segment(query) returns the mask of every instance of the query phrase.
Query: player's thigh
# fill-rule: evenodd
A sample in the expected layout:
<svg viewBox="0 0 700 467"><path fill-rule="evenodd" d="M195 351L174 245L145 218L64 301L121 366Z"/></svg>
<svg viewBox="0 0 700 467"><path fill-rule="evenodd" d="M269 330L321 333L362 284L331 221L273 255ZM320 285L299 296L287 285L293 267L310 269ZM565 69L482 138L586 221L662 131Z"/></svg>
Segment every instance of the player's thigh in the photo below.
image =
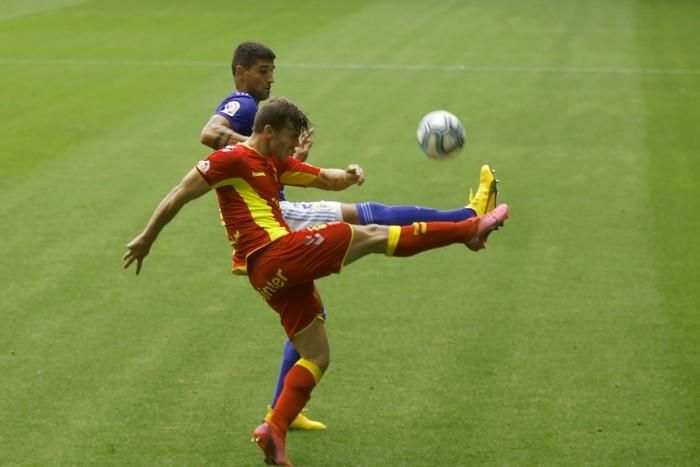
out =
<svg viewBox="0 0 700 467"><path fill-rule="evenodd" d="M248 274L252 284L265 298L284 288L288 288L332 274L340 272L352 241L353 231L349 224L339 223L323 224L299 231L293 232L280 238L248 257Z"/></svg>
<svg viewBox="0 0 700 467"><path fill-rule="evenodd" d="M248 277L252 286L279 315L282 326L290 339L302 332L319 320L323 320L323 310L320 296L314 284L313 280L340 271L352 240L353 231L350 225L345 223L322 224L322 225L285 235L248 257ZM313 352L307 350L312 360L323 368L327 365L327 350L320 342Z"/></svg>
<svg viewBox="0 0 700 467"><path fill-rule="evenodd" d="M323 322L321 300L313 281L283 290L267 302L279 315L281 323L289 339L294 343L297 335L304 334L318 322ZM319 342L315 345L310 343L308 348L303 346L304 352L295 344L295 347L304 358L309 358L316 363L322 363L315 360L317 359L327 358L326 343Z"/></svg>
<svg viewBox="0 0 700 467"><path fill-rule="evenodd" d="M282 215L292 231L297 231L320 224L343 221L343 205L338 202L329 201L307 202L297 202L281 201L280 204Z"/></svg>

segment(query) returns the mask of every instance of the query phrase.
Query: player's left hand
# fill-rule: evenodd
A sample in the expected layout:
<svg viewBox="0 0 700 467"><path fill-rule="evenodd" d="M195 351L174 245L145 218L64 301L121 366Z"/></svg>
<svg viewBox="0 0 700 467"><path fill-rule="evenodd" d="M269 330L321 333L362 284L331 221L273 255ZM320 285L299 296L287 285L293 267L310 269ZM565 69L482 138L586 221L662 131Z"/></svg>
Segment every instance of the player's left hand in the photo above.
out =
<svg viewBox="0 0 700 467"><path fill-rule="evenodd" d="M359 165L355 164L350 164L345 170L346 174L350 176L354 184L361 185L363 184L365 180L364 173L363 169Z"/></svg>
<svg viewBox="0 0 700 467"><path fill-rule="evenodd" d="M313 140L311 140L311 136L314 132L314 128L310 128L302 133L299 139L299 142L295 150L293 157L301 162L305 162L308 157L308 155L313 144Z"/></svg>

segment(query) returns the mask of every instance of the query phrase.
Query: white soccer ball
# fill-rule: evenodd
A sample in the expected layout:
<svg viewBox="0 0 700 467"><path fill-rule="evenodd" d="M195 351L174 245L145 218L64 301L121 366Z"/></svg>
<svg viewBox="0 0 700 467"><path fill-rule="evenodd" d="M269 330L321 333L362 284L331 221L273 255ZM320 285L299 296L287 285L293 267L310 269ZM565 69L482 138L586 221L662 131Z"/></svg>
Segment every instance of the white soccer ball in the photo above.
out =
<svg viewBox="0 0 700 467"><path fill-rule="evenodd" d="M452 113L442 110L438 110L426 114L420 121L416 132L419 145L425 154L432 159L446 159L456 156L461 150L464 144L466 136L464 128L459 119Z"/></svg>

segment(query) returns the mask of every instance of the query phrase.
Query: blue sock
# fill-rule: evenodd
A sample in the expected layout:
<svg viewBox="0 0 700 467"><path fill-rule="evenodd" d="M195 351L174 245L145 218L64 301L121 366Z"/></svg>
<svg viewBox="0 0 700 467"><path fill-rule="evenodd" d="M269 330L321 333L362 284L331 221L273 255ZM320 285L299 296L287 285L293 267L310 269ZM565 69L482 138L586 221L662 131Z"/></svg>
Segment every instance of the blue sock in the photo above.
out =
<svg viewBox="0 0 700 467"><path fill-rule="evenodd" d="M417 206L389 206L373 202L365 202L356 204L361 224L400 225L400 226L409 225L415 222L426 222L437 221L458 222L476 216L476 214L471 208L461 208L447 211L439 210Z"/></svg>
<svg viewBox="0 0 700 467"><path fill-rule="evenodd" d="M284 346L282 359L276 389L271 404L272 407L274 407L282 391L284 385L284 381L288 372L300 358L300 354L296 350L290 341L288 339Z"/></svg>

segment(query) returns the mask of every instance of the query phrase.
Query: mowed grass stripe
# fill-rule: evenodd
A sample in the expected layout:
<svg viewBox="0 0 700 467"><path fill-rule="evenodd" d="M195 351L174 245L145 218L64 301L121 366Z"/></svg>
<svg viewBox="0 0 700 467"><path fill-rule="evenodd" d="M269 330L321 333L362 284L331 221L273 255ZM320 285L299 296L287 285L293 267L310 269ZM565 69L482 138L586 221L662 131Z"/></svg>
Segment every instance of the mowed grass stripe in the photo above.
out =
<svg viewBox="0 0 700 467"><path fill-rule="evenodd" d="M700 174L700 165L696 156L700 147L700 139L693 129L700 116L698 80L691 77L679 77L672 80L656 80L647 78L643 81L649 128L647 143L651 153L649 182L650 210L656 225L654 244L652 248L659 277L659 286L663 293L662 309L667 322L669 358L663 363L671 373L669 394L683 403L683 408L668 415L673 419L675 432L686 433L687 444L679 449L675 457L679 463L691 465L700 459L697 430L700 425L700 413L697 402L700 398L700 373L697 368L700 355L697 336L700 326L697 310L700 294L696 285L700 279L698 264L700 249L697 239L700 228L700 209L697 200L700 195L697 179ZM700 12L699 6L689 1L677 4L686 8L665 9L661 3L640 3L636 18L639 28L640 59L645 66L691 66L698 62L697 54L692 53L693 44L697 41L697 29L689 28Z"/></svg>
<svg viewBox="0 0 700 467"><path fill-rule="evenodd" d="M572 79L571 87L551 86L542 103L526 98L532 95L523 90L516 109L505 106L498 110L509 116L526 109L533 124L527 126L528 136L504 127L503 136L528 141L552 142L550 147L541 145L535 159L520 167L519 179L522 189L513 197L514 217L508 230L523 252L533 252L527 257L512 251L517 259L513 265L531 265L520 282L508 282L515 317L503 316L503 338L493 346L513 354L491 386L496 394L492 405L485 405L484 412L493 418L493 432L476 423L478 436L474 441L474 452L482 456L485 446L492 445L495 453L505 438L511 448L500 452L497 463L545 462L561 458L563 463L588 458L584 446L599 446L595 458L627 463L631 449L645 437L650 443L656 436L659 423L674 431L673 413L681 408L668 395L667 371L659 364L665 358L669 336L657 335L656 325L665 322L658 309L660 298L649 250L651 225L646 223L646 161L644 108L640 106L641 85L631 80L598 96L596 84ZM649 450L642 453L662 461L687 442L681 432L668 433L670 447L662 452ZM536 236L526 244L521 244L525 223ZM614 382L617 374L628 376L623 384ZM648 347L649 340L658 341L659 347ZM573 149L579 140L586 150ZM624 121L624 132L617 130L619 121Z"/></svg>

